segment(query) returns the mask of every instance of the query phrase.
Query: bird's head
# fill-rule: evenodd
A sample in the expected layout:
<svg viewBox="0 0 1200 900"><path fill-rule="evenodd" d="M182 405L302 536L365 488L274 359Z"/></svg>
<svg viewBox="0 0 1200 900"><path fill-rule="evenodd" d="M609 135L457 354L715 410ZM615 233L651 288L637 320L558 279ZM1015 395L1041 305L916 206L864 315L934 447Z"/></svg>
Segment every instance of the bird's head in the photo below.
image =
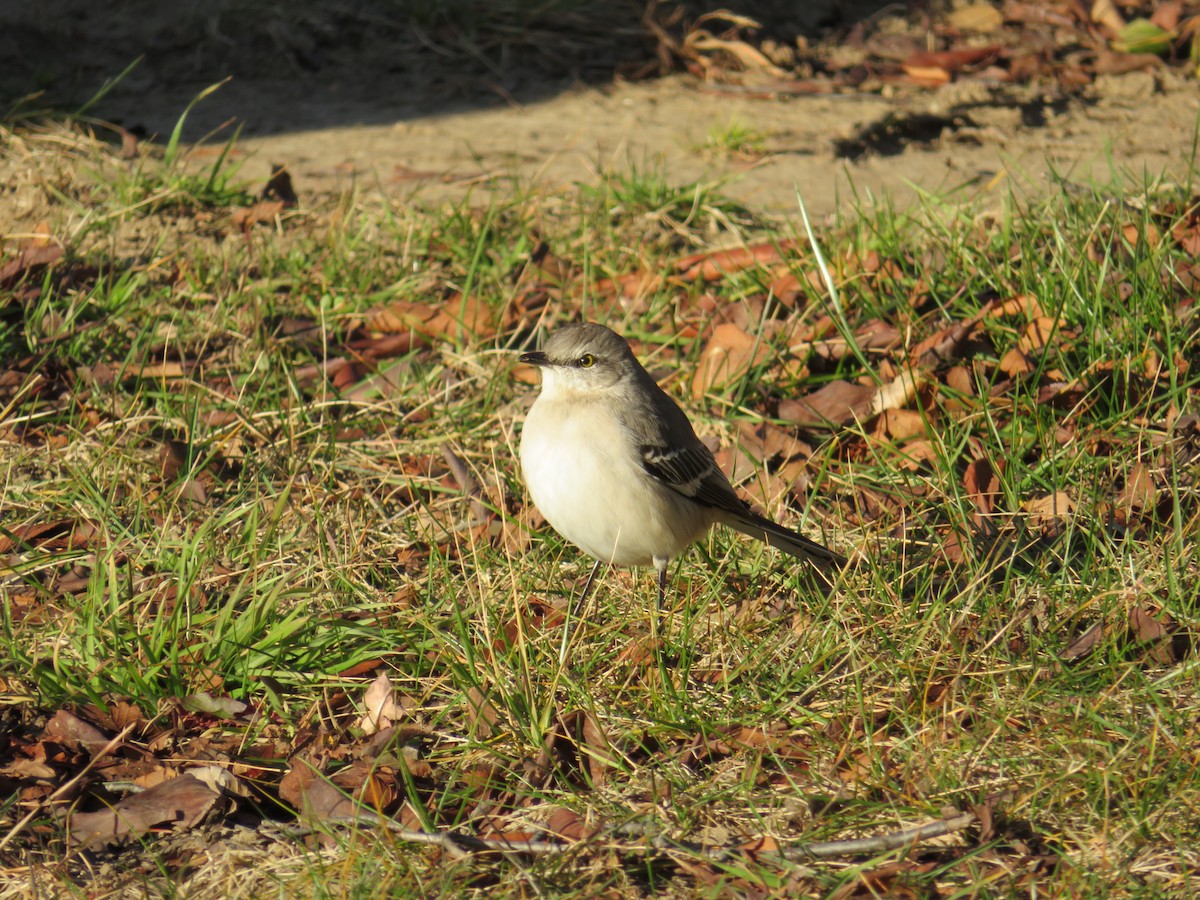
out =
<svg viewBox="0 0 1200 900"><path fill-rule="evenodd" d="M628 344L622 337L606 327L595 323L565 325L548 338L542 350L524 353L519 358L521 362L536 366L542 371L542 393L548 395L593 394L611 389L625 379L633 376L640 367Z"/></svg>

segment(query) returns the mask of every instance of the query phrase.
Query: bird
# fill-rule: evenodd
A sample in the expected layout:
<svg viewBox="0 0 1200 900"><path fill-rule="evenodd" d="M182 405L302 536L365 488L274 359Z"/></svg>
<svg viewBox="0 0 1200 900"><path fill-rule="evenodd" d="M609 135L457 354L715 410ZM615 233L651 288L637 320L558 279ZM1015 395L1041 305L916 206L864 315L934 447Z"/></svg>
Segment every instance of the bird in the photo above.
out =
<svg viewBox="0 0 1200 900"><path fill-rule="evenodd" d="M540 369L541 388L525 419L520 440L521 467L530 497L547 522L563 537L596 561L567 619L566 629L582 607L602 565L653 567L657 574L657 602L660 613L666 595L668 563L717 524L723 524L823 570L846 565L844 556L753 511L737 494L705 444L698 438L686 414L641 365L625 338L602 324L587 322L564 325L549 336L541 349L520 354L519 361Z"/></svg>

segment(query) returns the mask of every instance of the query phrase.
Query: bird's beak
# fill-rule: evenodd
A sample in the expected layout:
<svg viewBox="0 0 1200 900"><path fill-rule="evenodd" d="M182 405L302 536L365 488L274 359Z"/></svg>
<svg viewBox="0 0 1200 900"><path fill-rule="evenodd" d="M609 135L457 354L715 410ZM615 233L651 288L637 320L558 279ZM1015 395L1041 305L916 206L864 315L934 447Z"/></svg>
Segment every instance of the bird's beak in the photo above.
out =
<svg viewBox="0 0 1200 900"><path fill-rule="evenodd" d="M526 364L537 366L543 366L548 364L548 360L544 352L540 351L532 351L520 355L519 362Z"/></svg>

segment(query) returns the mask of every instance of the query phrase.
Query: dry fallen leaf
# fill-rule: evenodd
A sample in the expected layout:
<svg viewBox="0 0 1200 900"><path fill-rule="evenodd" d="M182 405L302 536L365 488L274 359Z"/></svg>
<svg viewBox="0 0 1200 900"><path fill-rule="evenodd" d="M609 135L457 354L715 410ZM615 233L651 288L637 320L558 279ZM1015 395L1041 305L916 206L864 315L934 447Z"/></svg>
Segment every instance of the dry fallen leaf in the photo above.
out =
<svg viewBox="0 0 1200 900"><path fill-rule="evenodd" d="M368 315L366 326L372 331L387 334L402 334L414 332L431 339L459 339L470 337L482 340L495 336L497 323L495 312L475 295L464 296L456 294L440 303L405 301L396 301Z"/></svg>
<svg viewBox="0 0 1200 900"><path fill-rule="evenodd" d="M1001 49L997 44L983 47L931 52L919 51L910 55L902 64L903 69L912 77L920 81L927 81L935 84L948 82L958 72L969 67L981 65L995 58Z"/></svg>
<svg viewBox="0 0 1200 900"><path fill-rule="evenodd" d="M1089 15L1091 21L1102 26L1110 31L1113 37L1125 27L1125 20L1112 0L1094 0Z"/></svg>
<svg viewBox="0 0 1200 900"><path fill-rule="evenodd" d="M267 183L262 190L262 197L267 200L280 201L282 208L293 208L299 205L299 201L292 183L291 176L285 164L271 163L271 174Z"/></svg>
<svg viewBox="0 0 1200 900"><path fill-rule="evenodd" d="M81 747L90 753L94 753L104 748L111 739L104 732L65 709L59 709L46 725L43 731L43 738L58 742Z"/></svg>
<svg viewBox="0 0 1200 900"><path fill-rule="evenodd" d="M239 208L232 212L230 220L233 226L248 235L250 229L256 224L263 222L274 222L276 217L284 210L284 202L280 200L260 200L249 207Z"/></svg>
<svg viewBox="0 0 1200 900"><path fill-rule="evenodd" d="M583 840L595 833L595 829L588 827L580 814L568 808L559 806L553 809L546 821L546 829L549 834L564 840L575 841Z"/></svg>
<svg viewBox="0 0 1200 900"><path fill-rule="evenodd" d="M1027 354L1045 347L1049 344L1052 338L1063 338L1068 325L1065 321L1048 316L1037 316L1028 323L1017 345L1018 349Z"/></svg>
<svg viewBox="0 0 1200 900"><path fill-rule="evenodd" d="M729 250L711 251L682 258L674 264L682 279L689 281L699 279L708 282L720 280L728 275L757 264L766 264L778 260L795 246L796 241L783 241L779 242L767 242Z"/></svg>
<svg viewBox="0 0 1200 900"><path fill-rule="evenodd" d="M225 799L223 795L189 774L162 783L143 792L127 796L112 807L92 812L76 813L69 817L68 828L72 841L82 844L112 843L127 836L140 836L153 828L168 824L183 829L193 827L201 821Z"/></svg>
<svg viewBox="0 0 1200 900"><path fill-rule="evenodd" d="M832 381L803 398L784 400L779 404L778 417L782 420L803 426L816 426L843 425L868 419L873 413L873 403L877 393L875 388L845 381Z"/></svg>
<svg viewBox="0 0 1200 900"><path fill-rule="evenodd" d="M927 419L919 411L899 409L890 409L885 411L879 417L875 424L874 435L879 438L897 443L901 443L927 433Z"/></svg>
<svg viewBox="0 0 1200 900"><path fill-rule="evenodd" d="M703 351L692 381L692 395L697 399L702 399L712 388L718 388L742 378L750 368L766 359L771 350L763 340L757 340L735 324L723 323L717 325Z"/></svg>
<svg viewBox="0 0 1200 900"><path fill-rule="evenodd" d="M52 264L62 257L64 250L63 246L52 237L48 224L42 221L33 230L33 235L22 242L17 256L4 263L0 268L0 288L10 287L32 270Z"/></svg>
<svg viewBox="0 0 1200 900"><path fill-rule="evenodd" d="M1004 461L1000 460L994 467L990 460L980 457L969 463L964 474L964 486L969 496L983 515L990 515L994 510L996 501L1000 496L1000 477L1004 470Z"/></svg>
<svg viewBox="0 0 1200 900"><path fill-rule="evenodd" d="M1066 492L1060 491L1051 494L1029 500L1022 504L1022 510L1028 514L1030 526L1034 528L1043 528L1054 524L1072 515L1077 506Z"/></svg>
<svg viewBox="0 0 1200 900"><path fill-rule="evenodd" d="M976 2L952 10L947 17L948 23L953 27L962 31L989 32L999 30L1003 24L1003 15L990 3Z"/></svg>
<svg viewBox="0 0 1200 900"><path fill-rule="evenodd" d="M1072 641L1062 653L1062 657L1069 662L1089 654L1100 644L1104 637L1105 630L1103 622L1097 622Z"/></svg>
<svg viewBox="0 0 1200 900"><path fill-rule="evenodd" d="M390 726L403 718L407 718L407 714L402 705L397 702L395 688L386 673L381 673L369 686L363 698L363 705L366 711L357 724L367 736Z"/></svg>
<svg viewBox="0 0 1200 900"><path fill-rule="evenodd" d="M999 365L1000 370L1011 378L1032 371L1033 365L1026 355L1015 347L1009 349L1001 359Z"/></svg>
<svg viewBox="0 0 1200 900"><path fill-rule="evenodd" d="M473 736L480 740L487 740L495 734L500 720L500 713L492 703L488 700L482 690L476 687L471 687L468 691L466 697L466 716L469 728Z"/></svg>
<svg viewBox="0 0 1200 900"><path fill-rule="evenodd" d="M1130 513L1154 509L1157 503L1157 491L1151 471L1143 463L1137 462L1126 477L1124 486L1116 498L1116 505L1118 509Z"/></svg>
<svg viewBox="0 0 1200 900"><path fill-rule="evenodd" d="M893 380L880 386L872 402L872 411L877 414L889 410L896 410L904 408L916 397L919 390L927 380L927 376L918 370L906 369L898 374Z"/></svg>
<svg viewBox="0 0 1200 900"><path fill-rule="evenodd" d="M1170 638L1175 629L1169 617L1165 623L1158 618L1149 610L1139 605L1132 608L1129 613L1129 629L1131 639L1147 649L1150 661L1159 665L1170 665L1178 661L1174 646Z"/></svg>

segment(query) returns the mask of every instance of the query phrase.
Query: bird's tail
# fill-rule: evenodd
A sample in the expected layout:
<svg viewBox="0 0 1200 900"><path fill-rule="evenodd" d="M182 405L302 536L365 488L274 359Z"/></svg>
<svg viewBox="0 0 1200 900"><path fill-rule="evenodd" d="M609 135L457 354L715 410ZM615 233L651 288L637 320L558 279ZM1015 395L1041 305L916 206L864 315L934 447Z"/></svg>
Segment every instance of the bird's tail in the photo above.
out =
<svg viewBox="0 0 1200 900"><path fill-rule="evenodd" d="M847 564L846 558L797 532L792 531L768 519L748 511L745 515L727 520L727 524L740 532L763 542L774 548L811 563L819 569L842 568Z"/></svg>

